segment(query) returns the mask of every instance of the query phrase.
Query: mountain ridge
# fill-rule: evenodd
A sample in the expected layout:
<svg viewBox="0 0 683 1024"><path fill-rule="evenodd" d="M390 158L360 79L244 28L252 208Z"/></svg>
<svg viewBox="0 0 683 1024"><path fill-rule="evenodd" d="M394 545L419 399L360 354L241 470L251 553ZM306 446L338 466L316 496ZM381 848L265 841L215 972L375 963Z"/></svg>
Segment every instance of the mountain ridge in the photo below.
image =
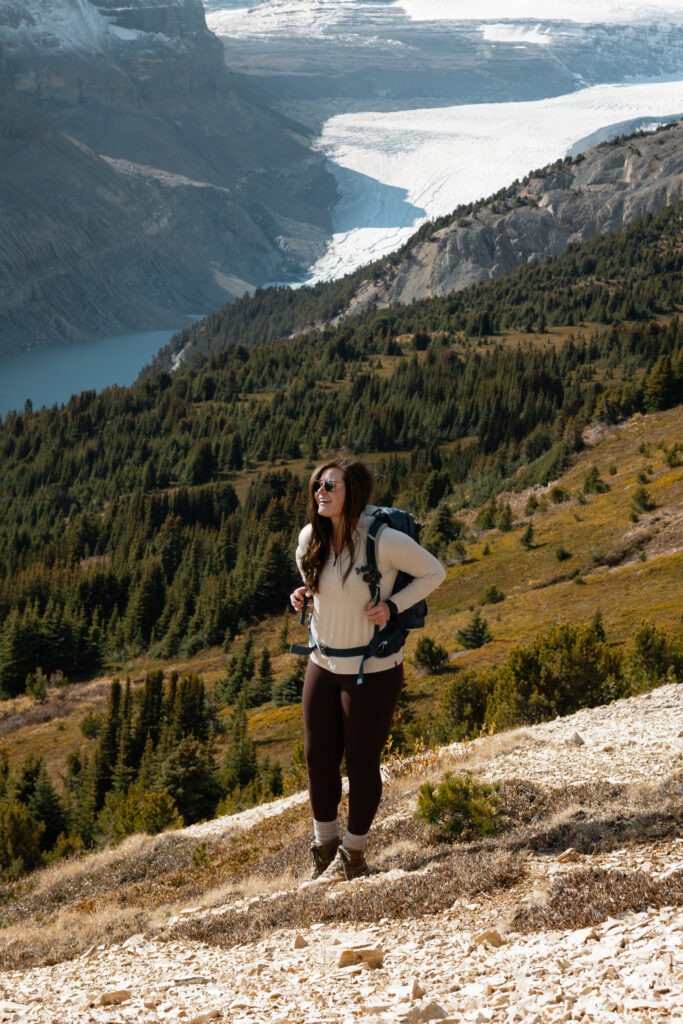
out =
<svg viewBox="0 0 683 1024"><path fill-rule="evenodd" d="M585 241L597 234L619 229L633 220L683 199L683 121L665 130L601 144L573 158L569 158L529 175L521 185L512 184L503 197L483 206L470 218L462 218L438 230L413 247L400 267L369 287L368 293L351 299L350 312L373 303L381 307L444 294L500 277L522 265L558 255L571 243Z"/></svg>
<svg viewBox="0 0 683 1024"><path fill-rule="evenodd" d="M495 280L530 263L541 263L564 252L567 246L625 226L648 213L654 213L683 199L683 121L650 132L598 144L583 154L558 161L497 193L426 224L398 251L336 282L305 286L295 293L280 288L280 295L266 288L247 301L247 308L226 306L211 316L220 318L220 332L212 326L211 353L243 340L231 334L233 317L259 323L259 303L269 314L281 306L288 324L281 337L336 328L354 316L411 304L424 298L444 296ZM173 337L152 363L151 369L174 369L196 356L207 357L203 321ZM307 306L297 319L298 304ZM273 337L263 326L264 337Z"/></svg>
<svg viewBox="0 0 683 1024"><path fill-rule="evenodd" d="M3 232L0 259L3 263L4 317L0 325L0 349L5 352L113 333L171 326L253 288L260 280L297 274L321 251L329 231L329 208L335 186L300 126L254 102L229 76L220 42L207 30L200 0L133 0L124 7L103 1L96 5L85 0L35 0L27 7L0 0L0 38L4 38L3 82L0 91L4 160L9 169L0 187L0 203L13 229ZM64 167L58 154L39 153L17 142L17 119L40 116L52 124L51 144L69 150L69 168Z"/></svg>

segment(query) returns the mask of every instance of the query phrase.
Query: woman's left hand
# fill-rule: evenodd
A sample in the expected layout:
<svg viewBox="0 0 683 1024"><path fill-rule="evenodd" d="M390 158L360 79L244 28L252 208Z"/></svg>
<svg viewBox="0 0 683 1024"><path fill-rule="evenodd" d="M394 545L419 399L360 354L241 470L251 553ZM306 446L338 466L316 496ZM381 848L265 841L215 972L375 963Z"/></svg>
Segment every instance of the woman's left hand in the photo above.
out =
<svg viewBox="0 0 683 1024"><path fill-rule="evenodd" d="M386 602L379 602L375 605L370 601L366 606L366 613L368 617L373 624L381 627L387 623L390 617L390 610Z"/></svg>

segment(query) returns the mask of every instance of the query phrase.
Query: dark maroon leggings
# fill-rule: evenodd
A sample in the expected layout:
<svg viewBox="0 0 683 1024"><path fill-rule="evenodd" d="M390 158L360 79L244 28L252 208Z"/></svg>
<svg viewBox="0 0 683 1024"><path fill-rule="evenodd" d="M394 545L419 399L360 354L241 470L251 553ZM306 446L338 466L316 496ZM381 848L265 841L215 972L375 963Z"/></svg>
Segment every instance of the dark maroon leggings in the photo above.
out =
<svg viewBox="0 0 683 1024"><path fill-rule="evenodd" d="M394 710L403 686L404 677L402 664L381 672L366 675L362 684L358 686L356 675L331 673L309 660L302 695L305 748L310 800L314 818L322 823L335 820L342 793L340 766L344 754L349 782L349 807L348 830L358 836L368 833L381 799L382 785L379 767L382 750L390 730Z"/></svg>

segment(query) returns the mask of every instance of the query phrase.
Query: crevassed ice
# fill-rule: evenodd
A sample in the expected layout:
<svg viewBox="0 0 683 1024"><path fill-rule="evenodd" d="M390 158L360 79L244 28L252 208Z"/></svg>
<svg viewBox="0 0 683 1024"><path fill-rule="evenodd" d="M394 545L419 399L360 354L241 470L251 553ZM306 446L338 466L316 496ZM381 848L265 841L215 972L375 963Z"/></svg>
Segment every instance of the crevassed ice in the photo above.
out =
<svg viewBox="0 0 683 1024"><path fill-rule="evenodd" d="M683 116L683 80L629 85L600 85L562 96L526 102L489 103L384 113L354 113L339 115L326 121L319 143L337 180L340 200L334 212L334 234L326 253L311 270L311 281L334 279L401 246L424 220L450 213L458 206L490 195L530 172L566 155L577 142L596 131L637 118Z"/></svg>

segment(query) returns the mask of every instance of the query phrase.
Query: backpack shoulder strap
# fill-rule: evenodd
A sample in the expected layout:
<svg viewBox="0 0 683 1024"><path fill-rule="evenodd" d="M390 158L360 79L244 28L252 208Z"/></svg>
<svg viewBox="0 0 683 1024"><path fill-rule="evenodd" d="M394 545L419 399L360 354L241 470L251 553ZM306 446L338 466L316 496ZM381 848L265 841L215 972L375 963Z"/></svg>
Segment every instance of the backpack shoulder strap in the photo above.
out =
<svg viewBox="0 0 683 1024"><path fill-rule="evenodd" d="M380 586L381 574L378 568L376 551L378 536L386 524L381 508L369 506L368 510L372 520L368 528L366 543L366 555L365 564L357 568L357 572L362 573L364 582L368 583L373 604L377 604L380 596Z"/></svg>

